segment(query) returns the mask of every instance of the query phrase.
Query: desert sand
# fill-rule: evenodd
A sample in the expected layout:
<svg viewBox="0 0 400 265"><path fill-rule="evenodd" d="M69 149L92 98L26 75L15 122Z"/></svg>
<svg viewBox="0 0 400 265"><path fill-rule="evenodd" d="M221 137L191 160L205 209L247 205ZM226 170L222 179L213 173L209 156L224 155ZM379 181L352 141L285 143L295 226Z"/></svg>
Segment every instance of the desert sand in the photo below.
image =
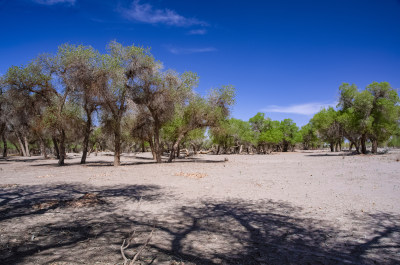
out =
<svg viewBox="0 0 400 265"><path fill-rule="evenodd" d="M169 163L155 164L149 153L123 154L121 167L112 167L112 153L91 154L86 165L79 165L79 154L68 154L67 167L58 167L55 159L45 160L37 156L28 158L16 157L0 160L0 264L124 264L120 249L123 240L136 230L135 239L125 251L128 258L132 258L154 229L154 234L139 258L139 264L400 264L400 161L400 152L392 149L389 153L380 155L353 155L323 151L302 151L264 155L198 155Z"/></svg>

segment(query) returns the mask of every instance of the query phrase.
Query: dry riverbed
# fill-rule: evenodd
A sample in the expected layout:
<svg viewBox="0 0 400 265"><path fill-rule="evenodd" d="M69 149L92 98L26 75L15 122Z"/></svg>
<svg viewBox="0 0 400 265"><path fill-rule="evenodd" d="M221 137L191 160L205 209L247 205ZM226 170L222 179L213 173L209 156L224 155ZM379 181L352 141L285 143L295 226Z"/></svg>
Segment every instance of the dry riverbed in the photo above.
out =
<svg viewBox="0 0 400 265"><path fill-rule="evenodd" d="M57 161L52 159L12 157L0 161L0 264L123 264L120 248L123 241L135 230L135 239L125 251L127 257L132 258L148 238L150 231L154 230L151 240L140 256L139 264L400 264L400 151L393 150L384 155L351 155L318 151L304 151L266 155L199 155L169 163L155 164L148 154L124 154L121 167L112 167L113 156L109 154L90 155L87 165L79 165L79 155L69 154L66 167L57 167Z"/></svg>

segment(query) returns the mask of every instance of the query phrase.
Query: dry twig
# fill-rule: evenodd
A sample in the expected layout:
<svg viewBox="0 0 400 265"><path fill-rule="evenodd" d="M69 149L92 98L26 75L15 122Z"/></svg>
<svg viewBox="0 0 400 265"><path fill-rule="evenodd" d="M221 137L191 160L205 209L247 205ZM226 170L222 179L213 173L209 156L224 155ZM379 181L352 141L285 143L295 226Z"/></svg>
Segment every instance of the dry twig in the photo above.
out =
<svg viewBox="0 0 400 265"><path fill-rule="evenodd" d="M134 231L128 239L124 239L122 244L120 248L121 254L124 260L124 261L123 265L128 265L128 261L130 265L134 265L136 260L137 260L142 252L146 247L149 243L153 235L155 228L153 228L150 233L145 242L139 249L137 253L134 255L133 259L129 262L129 259L126 256L124 252L130 245L133 242L131 241L135 241L136 231L137 230Z"/></svg>

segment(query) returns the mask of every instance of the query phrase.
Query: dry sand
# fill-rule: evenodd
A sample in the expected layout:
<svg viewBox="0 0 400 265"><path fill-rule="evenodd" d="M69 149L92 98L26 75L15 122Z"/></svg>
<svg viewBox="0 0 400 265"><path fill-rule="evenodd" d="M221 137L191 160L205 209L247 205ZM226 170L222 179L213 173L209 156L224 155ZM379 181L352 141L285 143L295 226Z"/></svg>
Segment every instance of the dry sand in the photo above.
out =
<svg viewBox="0 0 400 265"><path fill-rule="evenodd" d="M148 154L125 154L122 158L122 167L112 167L112 154L91 155L86 165L79 165L79 156L70 154L65 167L56 167L57 160L44 160L39 157L23 158L13 157L0 161L0 264L123 264L120 248L123 240L136 230L135 240L126 251L128 258L132 257L155 227L155 232L149 244L140 257L140 264L400 264L400 161L400 151L392 150L387 155L351 155L318 151L283 153L268 155L198 155L193 158L179 159L172 163L155 164Z"/></svg>

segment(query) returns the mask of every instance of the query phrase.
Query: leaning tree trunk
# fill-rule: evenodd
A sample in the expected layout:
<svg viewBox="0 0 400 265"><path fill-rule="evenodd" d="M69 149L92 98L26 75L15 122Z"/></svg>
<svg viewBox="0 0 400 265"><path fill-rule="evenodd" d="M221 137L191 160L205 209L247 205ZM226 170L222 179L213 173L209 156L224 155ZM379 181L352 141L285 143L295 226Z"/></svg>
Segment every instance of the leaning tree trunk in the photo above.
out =
<svg viewBox="0 0 400 265"><path fill-rule="evenodd" d="M119 123L117 123L117 127L114 130L114 166L120 166L120 162L121 146L121 129Z"/></svg>
<svg viewBox="0 0 400 265"><path fill-rule="evenodd" d="M154 133L154 149L156 157L156 161L157 163L161 163L162 161L161 155L160 140L159 134L160 132L160 125L157 119L155 120Z"/></svg>
<svg viewBox="0 0 400 265"><path fill-rule="evenodd" d="M90 113L87 116L88 118L86 122L85 133L83 145L83 152L80 164L85 164L86 162L87 154L88 152L89 140L91 129L92 122Z"/></svg>
<svg viewBox="0 0 400 265"><path fill-rule="evenodd" d="M149 143L153 159L154 160L156 159L156 155L154 147L154 142L152 138L152 136L149 140Z"/></svg>
<svg viewBox="0 0 400 265"><path fill-rule="evenodd" d="M5 130L3 130L1 137L2 137L3 145L3 158L6 158L7 157L8 149L6 137L5 132Z"/></svg>
<svg viewBox="0 0 400 265"><path fill-rule="evenodd" d="M61 132L60 143L59 156L58 165L60 166L64 166L65 164L64 162L66 153L65 146L65 138L66 138L64 129L62 129Z"/></svg>
<svg viewBox="0 0 400 265"><path fill-rule="evenodd" d="M378 145L378 141L375 139L373 139L372 142L372 148L371 152L375 154L377 154Z"/></svg>
<svg viewBox="0 0 400 265"><path fill-rule="evenodd" d="M25 147L24 146L20 135L18 133L17 136L18 142L20 146L20 150L22 151L22 155L25 157L27 156Z"/></svg>
<svg viewBox="0 0 400 265"><path fill-rule="evenodd" d="M30 153L29 148L29 144L26 136L24 136L24 141L25 151L26 155L30 157L31 156Z"/></svg>
<svg viewBox="0 0 400 265"><path fill-rule="evenodd" d="M54 146L55 154L57 159L60 159L60 155L57 139L54 137L52 137L53 144Z"/></svg>
<svg viewBox="0 0 400 265"><path fill-rule="evenodd" d="M182 135L179 135L172 147L168 161L168 162L172 162L172 161L175 157L175 151L179 149L179 146L182 139L184 138L185 134L180 134Z"/></svg>
<svg viewBox="0 0 400 265"><path fill-rule="evenodd" d="M349 148L349 152L351 152L353 145L356 145L352 142L351 141Z"/></svg>

